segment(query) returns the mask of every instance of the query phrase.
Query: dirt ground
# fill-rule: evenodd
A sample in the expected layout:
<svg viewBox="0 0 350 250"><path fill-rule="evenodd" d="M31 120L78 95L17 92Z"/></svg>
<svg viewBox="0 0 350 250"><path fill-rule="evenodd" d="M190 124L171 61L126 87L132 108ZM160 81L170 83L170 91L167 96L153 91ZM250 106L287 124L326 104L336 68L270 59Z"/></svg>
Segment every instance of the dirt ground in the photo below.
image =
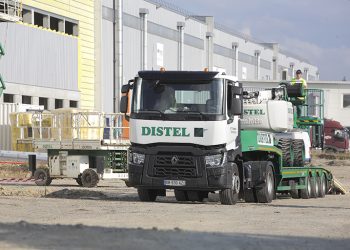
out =
<svg viewBox="0 0 350 250"><path fill-rule="evenodd" d="M283 196L269 204L247 204L241 202L234 206L222 206L218 200L218 195L214 194L202 203L196 202L176 203L172 190L167 193L167 197L160 198L154 203L143 203L138 201L136 190L132 188L127 188L122 181L102 180L97 188L87 189L78 187L74 180L54 180L50 187L39 187L32 184L20 185L0 185L0 249L334 249L350 249L350 195L328 195L322 199L299 200ZM319 165L331 170L336 178L344 184L346 190L350 191L350 160L341 160L328 157L324 159L315 159L312 165ZM0 179L13 168L8 166L0 168Z"/></svg>

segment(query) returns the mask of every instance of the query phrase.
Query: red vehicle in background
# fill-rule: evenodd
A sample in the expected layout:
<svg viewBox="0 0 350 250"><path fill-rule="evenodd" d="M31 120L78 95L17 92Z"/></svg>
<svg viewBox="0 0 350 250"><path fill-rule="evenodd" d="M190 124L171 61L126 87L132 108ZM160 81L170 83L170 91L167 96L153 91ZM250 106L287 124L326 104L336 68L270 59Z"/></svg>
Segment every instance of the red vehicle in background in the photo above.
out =
<svg viewBox="0 0 350 250"><path fill-rule="evenodd" d="M324 149L325 151L338 152L347 152L349 149L349 132L348 128L344 127L340 122L330 119L325 119L324 122Z"/></svg>

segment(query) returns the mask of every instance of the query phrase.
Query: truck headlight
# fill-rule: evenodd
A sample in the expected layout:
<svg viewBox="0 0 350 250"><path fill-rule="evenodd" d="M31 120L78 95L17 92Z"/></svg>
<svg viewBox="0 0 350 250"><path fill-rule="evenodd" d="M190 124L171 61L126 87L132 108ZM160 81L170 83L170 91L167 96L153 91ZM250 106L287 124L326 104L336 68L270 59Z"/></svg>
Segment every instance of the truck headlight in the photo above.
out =
<svg viewBox="0 0 350 250"><path fill-rule="evenodd" d="M133 163L138 164L142 164L144 163L145 155L145 154L136 153L132 153L132 159Z"/></svg>
<svg viewBox="0 0 350 250"><path fill-rule="evenodd" d="M222 154L216 154L218 155L213 155L205 156L205 163L207 167L215 167L220 166L222 162L223 156Z"/></svg>

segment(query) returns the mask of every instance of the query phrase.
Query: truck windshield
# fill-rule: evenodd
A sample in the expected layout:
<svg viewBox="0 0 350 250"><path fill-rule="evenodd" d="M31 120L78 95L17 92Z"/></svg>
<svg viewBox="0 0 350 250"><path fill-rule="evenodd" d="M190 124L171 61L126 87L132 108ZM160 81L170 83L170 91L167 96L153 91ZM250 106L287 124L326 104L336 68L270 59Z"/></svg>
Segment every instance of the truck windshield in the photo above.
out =
<svg viewBox="0 0 350 250"><path fill-rule="evenodd" d="M168 82L155 80L146 80L138 79L134 85L132 110L131 114L133 118L144 118L178 120L217 120L219 116L223 117L223 93L223 79L216 79L204 82L176 82L172 81Z"/></svg>

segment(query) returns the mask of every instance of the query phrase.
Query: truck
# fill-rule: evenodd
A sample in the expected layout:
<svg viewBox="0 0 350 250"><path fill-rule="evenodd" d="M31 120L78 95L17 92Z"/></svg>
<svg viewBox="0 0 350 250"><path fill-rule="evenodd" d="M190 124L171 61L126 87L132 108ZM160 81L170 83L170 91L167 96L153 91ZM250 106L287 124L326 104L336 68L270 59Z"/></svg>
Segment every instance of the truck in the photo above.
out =
<svg viewBox="0 0 350 250"><path fill-rule="evenodd" d="M95 187L98 183L100 179L117 179L128 180L127 165L127 151L129 146L128 129L127 125L123 119L123 114L114 113L108 114L101 112L86 110L85 109L59 109L48 112L49 111L16 112L10 115L12 128L12 137L16 145L29 146L24 148L33 148L33 150L40 152L47 152L47 162L48 168L37 168L34 173L35 183L40 186L46 186L51 184L52 180L57 179L71 178L75 179L78 185L85 187Z"/></svg>
<svg viewBox="0 0 350 250"><path fill-rule="evenodd" d="M325 119L324 126L324 150L327 152L348 152L349 150L349 132L348 128L345 127L338 121L330 119Z"/></svg>
<svg viewBox="0 0 350 250"><path fill-rule="evenodd" d="M238 82L236 77L212 71L162 71L140 71L137 76L122 87L121 91L124 95L120 102L120 110L128 120L130 125L130 143L128 161L129 186L136 187L140 201L153 202L160 196L166 196L166 189L173 189L177 201L202 201L211 193L219 192L220 202L226 205L234 205L240 199L250 202L268 203L275 199L277 193L288 193L294 198L310 198L323 197L333 187L333 177L331 172L320 167L310 167L305 165L305 155L306 149L304 139L307 132L300 126L307 126L312 123L313 116L295 120L295 107L290 100L304 96L304 91L299 83L293 86L284 84L275 88L259 91L244 91L242 84Z"/></svg>

